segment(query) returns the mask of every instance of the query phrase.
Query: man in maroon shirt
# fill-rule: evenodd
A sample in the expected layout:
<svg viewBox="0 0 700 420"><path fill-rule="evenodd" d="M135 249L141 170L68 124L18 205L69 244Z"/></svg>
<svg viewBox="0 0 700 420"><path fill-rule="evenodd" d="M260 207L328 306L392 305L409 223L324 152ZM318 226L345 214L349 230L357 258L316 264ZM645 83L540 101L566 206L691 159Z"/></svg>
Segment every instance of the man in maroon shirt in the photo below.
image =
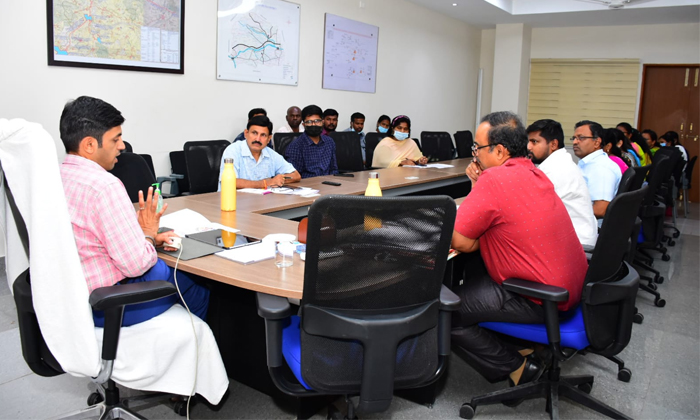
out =
<svg viewBox="0 0 700 420"><path fill-rule="evenodd" d="M490 321L497 322L544 323L543 308L536 302L505 290L501 285L506 278L517 278L562 287L569 291L569 300L560 304L559 309L565 311L575 307L579 302L587 266L586 258L566 209L546 175L534 166L527 156L527 133L518 116L509 112L497 112L485 116L477 129L472 151L474 159L465 172L472 182L472 190L458 209L452 243L453 248L465 253L480 251L481 259L476 255L470 257L464 272L464 283L455 290L461 296L461 307L452 332L453 341L467 351L468 362L480 373L492 382L509 376L514 385L538 380L544 368L534 357L526 358L527 350L519 351L504 343L488 330L479 327L478 323Z"/></svg>

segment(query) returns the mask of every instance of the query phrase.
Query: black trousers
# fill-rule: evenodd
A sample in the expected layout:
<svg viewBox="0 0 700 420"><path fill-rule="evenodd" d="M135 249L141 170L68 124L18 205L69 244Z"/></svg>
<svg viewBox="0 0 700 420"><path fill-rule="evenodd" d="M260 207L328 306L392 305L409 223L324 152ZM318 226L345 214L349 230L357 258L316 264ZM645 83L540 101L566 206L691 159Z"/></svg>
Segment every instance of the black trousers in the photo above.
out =
<svg viewBox="0 0 700 420"><path fill-rule="evenodd" d="M544 312L541 306L519 295L507 291L490 278L479 253L460 256L465 259L463 284L455 288L455 293L461 297L461 307L453 318L452 342L464 350L466 361L489 381L494 382L505 379L523 364L524 358L518 352L516 347L500 339L497 334L480 327L479 322L544 323Z"/></svg>

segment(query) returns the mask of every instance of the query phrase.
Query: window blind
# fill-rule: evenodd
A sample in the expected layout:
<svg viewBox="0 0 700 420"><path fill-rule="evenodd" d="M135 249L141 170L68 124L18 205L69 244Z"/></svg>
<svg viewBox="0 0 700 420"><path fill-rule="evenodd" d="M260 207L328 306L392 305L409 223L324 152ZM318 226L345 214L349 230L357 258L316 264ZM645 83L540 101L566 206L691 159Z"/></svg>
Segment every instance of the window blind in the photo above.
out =
<svg viewBox="0 0 700 420"><path fill-rule="evenodd" d="M540 119L553 119L561 123L564 130L566 146L571 146L569 139L574 134L574 126L577 122L585 119L600 123L605 128L614 127L619 123L624 121L634 125L639 75L640 62L636 59L612 60L594 60L574 59L570 60L552 59L531 59L531 66L528 105L528 124Z"/></svg>

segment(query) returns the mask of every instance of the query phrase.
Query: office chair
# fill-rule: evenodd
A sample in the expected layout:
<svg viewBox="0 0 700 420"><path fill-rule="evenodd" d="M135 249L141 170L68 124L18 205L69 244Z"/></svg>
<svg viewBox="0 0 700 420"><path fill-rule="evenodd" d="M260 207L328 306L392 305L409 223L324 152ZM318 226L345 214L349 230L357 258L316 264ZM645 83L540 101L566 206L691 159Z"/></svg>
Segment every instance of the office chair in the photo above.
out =
<svg viewBox="0 0 700 420"><path fill-rule="evenodd" d="M132 203L136 203L139 201L138 196L138 190L144 191L144 197L150 186L156 182L155 177L148 166L146 162L141 155L127 152L119 155L116 163L113 169L109 172L120 179L126 189Z"/></svg>
<svg viewBox="0 0 700 420"><path fill-rule="evenodd" d="M608 357L614 357L628 345L631 335L635 300L639 278L635 270L623 260L638 208L648 188L617 195L610 203L601 229L597 245L590 260L584 283L581 302L572 316L560 318L556 303L568 300L568 291L562 288L518 279L507 279L502 283L505 290L541 300L544 308L545 324L525 324L489 322L479 324L484 328L523 340L548 345L551 354L549 367L539 380L475 397L461 407L460 418L472 419L478 406L501 403L510 404L514 401L535 396L547 398L546 408L552 419L559 419L559 397L564 397L612 418L628 419L624 414L590 396L594 379L589 375L567 377L560 375L559 363L568 360L581 351L589 351Z"/></svg>
<svg viewBox="0 0 700 420"><path fill-rule="evenodd" d="M123 142L125 146L125 152L133 153L133 149L132 145L128 142L127 141L123 141Z"/></svg>
<svg viewBox="0 0 700 420"><path fill-rule="evenodd" d="M670 246L674 246L676 242L672 240L678 237L680 233L676 226L676 200L678 196L678 190L682 183L683 168L686 162L682 159L682 153L677 147L661 147L654 156L654 160L658 160L664 157L668 157L670 163L662 176L662 181L656 193L658 199L666 205L667 213L670 211L672 219L672 223L664 223L664 228L669 228L674 230L671 236L667 236L663 233L662 240Z"/></svg>
<svg viewBox="0 0 700 420"><path fill-rule="evenodd" d="M453 145L451 135L447 132L438 132L422 131L420 140L423 150L423 155L427 157L429 162L433 162L449 160L453 159L455 150Z"/></svg>
<svg viewBox="0 0 700 420"><path fill-rule="evenodd" d="M170 193L175 196L189 195L189 180L185 158L184 151L171 151L169 154L171 165L172 176L178 175L182 177L176 177L176 184L171 186Z"/></svg>
<svg viewBox="0 0 700 420"><path fill-rule="evenodd" d="M381 140L387 136L387 133L368 132L365 136L365 159L366 157L365 165L366 169L371 169L374 151L376 147Z"/></svg>
<svg viewBox="0 0 700 420"><path fill-rule="evenodd" d="M277 153L286 158L285 153L287 148L295 139L301 135L301 133L275 133L273 136L274 149Z"/></svg>
<svg viewBox="0 0 700 420"><path fill-rule="evenodd" d="M175 290L171 284L157 281L95 289L90 295L82 270L63 190L53 138L40 126L21 120L0 120L0 205L7 210L0 217L7 245L6 267L16 303L23 354L30 368L40 376L55 376L65 372L75 376L91 378L98 386L98 394L90 397L92 403L103 402L77 414L78 418L111 410L115 417L126 417L130 415L120 403L116 382L134 389L163 391L188 396L196 380L195 392L216 403L226 391L228 381L213 335L203 321L195 319L199 345L193 338L190 318L180 305L175 305L159 316L139 324L120 329L124 305L148 301L174 294ZM92 315L92 308L105 311L105 328L95 328ZM196 377L193 362L198 347L201 351ZM44 197L50 205L35 206L36 197ZM156 353L168 362L154 364ZM41 183L27 181L41 176Z"/></svg>
<svg viewBox="0 0 700 420"><path fill-rule="evenodd" d="M473 158L471 148L473 144L473 136L470 130L465 130L463 131L458 131L454 133L454 137L457 150L457 154L458 158Z"/></svg>
<svg viewBox="0 0 700 420"><path fill-rule="evenodd" d="M651 164L645 166L631 167L635 172L635 176L629 190L637 190L641 188L647 176L652 165Z"/></svg>
<svg viewBox="0 0 700 420"><path fill-rule="evenodd" d="M286 298L257 293L258 314L265 319L267 339L267 363L272 380L280 390L292 396L345 395L348 402L348 418L354 418L355 406L347 396L359 395L358 413L382 412L390 406L394 390L421 387L436 381L444 371L450 351L451 312L459 307L459 298L442 285L456 212L454 201L446 196L414 197L373 197L332 195L317 199L309 210L303 296L298 316L294 316ZM285 360L297 380L289 380L284 376Z"/></svg>
<svg viewBox="0 0 700 420"><path fill-rule="evenodd" d="M211 140L207 141L190 141L185 143L183 147L189 180L190 194L196 194L215 192L218 190L218 184L221 161L224 151L231 143L227 140Z"/></svg>
<svg viewBox="0 0 700 420"><path fill-rule="evenodd" d="M362 159L362 152L359 133L354 132L337 131L329 133L329 135L336 144L336 158L339 172L355 172L364 170L364 163Z"/></svg>
<svg viewBox="0 0 700 420"><path fill-rule="evenodd" d="M697 160L697 156L693 156L687 164L682 178L682 183L681 190L682 188L683 202L684 216L686 219L689 213L688 204L688 192L691 188L693 170Z"/></svg>

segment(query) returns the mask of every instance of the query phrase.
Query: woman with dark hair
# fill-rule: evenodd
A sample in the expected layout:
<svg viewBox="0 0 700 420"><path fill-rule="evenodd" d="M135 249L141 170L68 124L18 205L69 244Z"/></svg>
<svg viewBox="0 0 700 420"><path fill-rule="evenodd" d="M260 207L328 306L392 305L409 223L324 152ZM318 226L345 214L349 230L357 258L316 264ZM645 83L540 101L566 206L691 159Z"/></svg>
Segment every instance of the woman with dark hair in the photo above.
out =
<svg viewBox="0 0 700 420"><path fill-rule="evenodd" d="M376 132L379 133L388 133L390 126L391 120L389 116L385 115L381 115L377 121Z"/></svg>
<svg viewBox="0 0 700 420"><path fill-rule="evenodd" d="M621 156L629 161L630 165L634 167L640 166L640 160L629 140L620 129L608 129L613 133L617 140L616 146L621 150Z"/></svg>
<svg viewBox="0 0 700 420"><path fill-rule="evenodd" d="M660 148L657 135L653 130L647 129L641 132L642 137L644 138L646 142L649 147L651 156L653 157L657 150Z"/></svg>
<svg viewBox="0 0 700 420"><path fill-rule="evenodd" d="M621 171L623 174L629 168L630 164L629 160L625 161L626 158L623 158L622 153L620 149L617 145L618 139L614 131L620 131L615 129L610 128L603 131L602 141L601 145L603 150L608 154L609 158L619 166Z"/></svg>
<svg viewBox="0 0 700 420"><path fill-rule="evenodd" d="M636 129L632 128L631 124L624 122L618 124L616 128L621 131L628 140L632 148L639 159L639 165L643 166L647 165L651 163L651 158L646 156L649 152L649 148L644 144L644 148L641 143L646 143L644 141L644 140Z"/></svg>
<svg viewBox="0 0 700 420"><path fill-rule="evenodd" d="M392 120L389 131L389 135L379 142L374 152L372 167L383 168L392 168L402 166L423 165L427 164L427 158L423 156L416 143L410 139L410 129L411 121L406 115L399 115Z"/></svg>

